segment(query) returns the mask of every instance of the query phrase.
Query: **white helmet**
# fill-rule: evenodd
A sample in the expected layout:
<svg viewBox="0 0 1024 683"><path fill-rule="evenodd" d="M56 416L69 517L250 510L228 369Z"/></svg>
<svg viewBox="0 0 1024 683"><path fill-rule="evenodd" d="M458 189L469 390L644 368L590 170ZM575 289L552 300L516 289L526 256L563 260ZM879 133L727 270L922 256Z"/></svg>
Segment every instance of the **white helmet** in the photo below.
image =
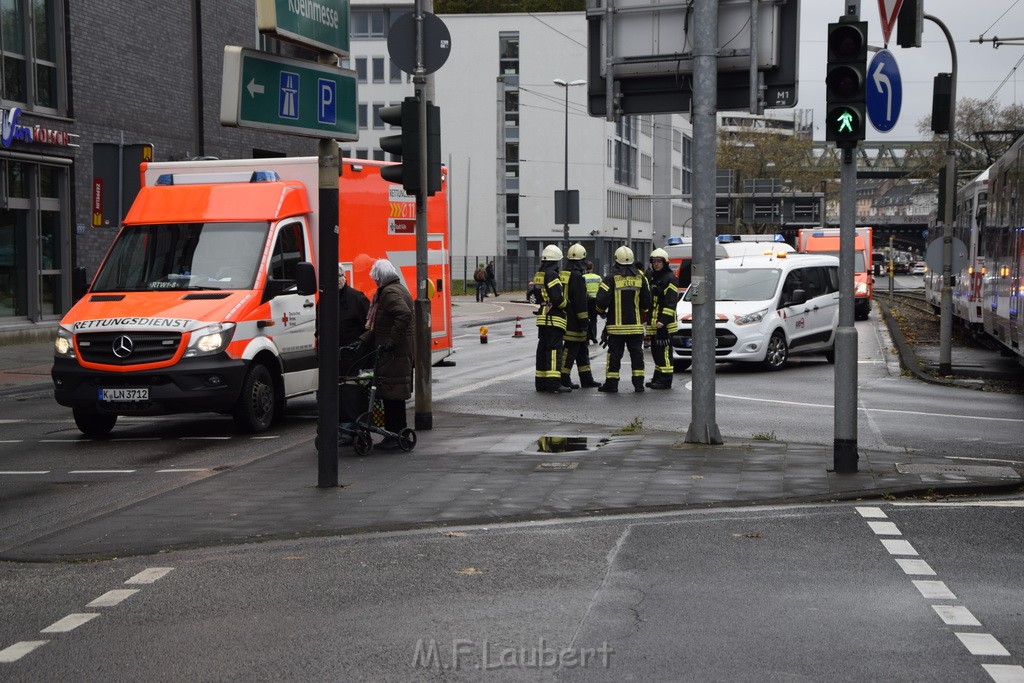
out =
<svg viewBox="0 0 1024 683"><path fill-rule="evenodd" d="M581 260L586 258L587 254L586 249L581 244L577 243L570 246L568 250L567 257L570 260Z"/></svg>
<svg viewBox="0 0 1024 683"><path fill-rule="evenodd" d="M633 250L626 246L621 246L614 252L615 263L623 265L633 265L635 261Z"/></svg>
<svg viewBox="0 0 1024 683"><path fill-rule="evenodd" d="M563 257L561 250L555 245L549 245L544 248L541 257L543 261L560 261Z"/></svg>
<svg viewBox="0 0 1024 683"><path fill-rule="evenodd" d="M649 260L654 260L652 259L658 258L663 260L665 264L668 264L669 259L669 255L665 250L661 248L657 248L650 253Z"/></svg>

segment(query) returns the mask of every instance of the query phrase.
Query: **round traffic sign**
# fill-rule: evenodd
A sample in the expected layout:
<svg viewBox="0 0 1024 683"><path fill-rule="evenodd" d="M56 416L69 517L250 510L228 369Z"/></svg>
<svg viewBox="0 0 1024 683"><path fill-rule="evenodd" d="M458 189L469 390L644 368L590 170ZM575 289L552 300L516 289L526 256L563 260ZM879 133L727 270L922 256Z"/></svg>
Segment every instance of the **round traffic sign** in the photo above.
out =
<svg viewBox="0 0 1024 683"><path fill-rule="evenodd" d="M389 56L402 71L413 75L416 67L416 29L415 14L411 12L399 17L391 26L387 41ZM432 73L438 70L446 61L450 53L451 43L450 32L442 20L433 13L423 11L423 61L424 73Z"/></svg>
<svg viewBox="0 0 1024 683"><path fill-rule="evenodd" d="M894 57L890 51L884 49L877 52L869 64L866 76L865 94L868 117L873 127L880 132L888 132L895 126L900 113L902 102L902 84L899 70Z"/></svg>

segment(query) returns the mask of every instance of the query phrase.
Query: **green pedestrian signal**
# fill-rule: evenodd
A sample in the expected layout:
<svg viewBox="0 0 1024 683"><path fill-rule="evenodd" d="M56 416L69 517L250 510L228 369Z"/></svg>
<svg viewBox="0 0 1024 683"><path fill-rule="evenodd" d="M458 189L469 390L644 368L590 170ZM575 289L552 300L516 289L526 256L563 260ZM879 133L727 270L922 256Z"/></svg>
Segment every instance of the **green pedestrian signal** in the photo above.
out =
<svg viewBox="0 0 1024 683"><path fill-rule="evenodd" d="M853 133L853 128L852 121L854 117L849 111L841 113L838 119L838 133Z"/></svg>

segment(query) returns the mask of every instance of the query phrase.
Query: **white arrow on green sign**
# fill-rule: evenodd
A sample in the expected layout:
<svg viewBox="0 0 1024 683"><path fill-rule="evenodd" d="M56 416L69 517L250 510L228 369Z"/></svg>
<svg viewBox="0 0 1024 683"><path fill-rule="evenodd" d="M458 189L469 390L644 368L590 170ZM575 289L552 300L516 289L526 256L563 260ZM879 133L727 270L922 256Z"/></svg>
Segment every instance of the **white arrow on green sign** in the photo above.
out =
<svg viewBox="0 0 1024 683"><path fill-rule="evenodd" d="M350 14L349 0L257 0L257 25L260 33L271 33L284 40L334 53L344 57L349 55L349 18Z"/></svg>
<svg viewBox="0 0 1024 683"><path fill-rule="evenodd" d="M220 118L222 124L312 137L354 141L358 139L357 102L357 75L353 70L265 53L235 46L225 46Z"/></svg>

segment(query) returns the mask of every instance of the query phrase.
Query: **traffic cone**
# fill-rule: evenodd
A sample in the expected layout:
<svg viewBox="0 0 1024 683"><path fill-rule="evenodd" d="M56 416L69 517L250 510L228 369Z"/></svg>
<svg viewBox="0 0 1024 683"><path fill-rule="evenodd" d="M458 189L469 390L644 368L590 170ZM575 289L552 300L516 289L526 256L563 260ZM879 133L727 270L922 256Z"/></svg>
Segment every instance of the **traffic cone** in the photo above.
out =
<svg viewBox="0 0 1024 683"><path fill-rule="evenodd" d="M485 325L480 328L480 344L488 344L488 336L487 338L488 329Z"/></svg>
<svg viewBox="0 0 1024 683"><path fill-rule="evenodd" d="M521 317L517 315L516 317L514 335L513 333L513 338L523 338L524 336L523 330L522 328Z"/></svg>

